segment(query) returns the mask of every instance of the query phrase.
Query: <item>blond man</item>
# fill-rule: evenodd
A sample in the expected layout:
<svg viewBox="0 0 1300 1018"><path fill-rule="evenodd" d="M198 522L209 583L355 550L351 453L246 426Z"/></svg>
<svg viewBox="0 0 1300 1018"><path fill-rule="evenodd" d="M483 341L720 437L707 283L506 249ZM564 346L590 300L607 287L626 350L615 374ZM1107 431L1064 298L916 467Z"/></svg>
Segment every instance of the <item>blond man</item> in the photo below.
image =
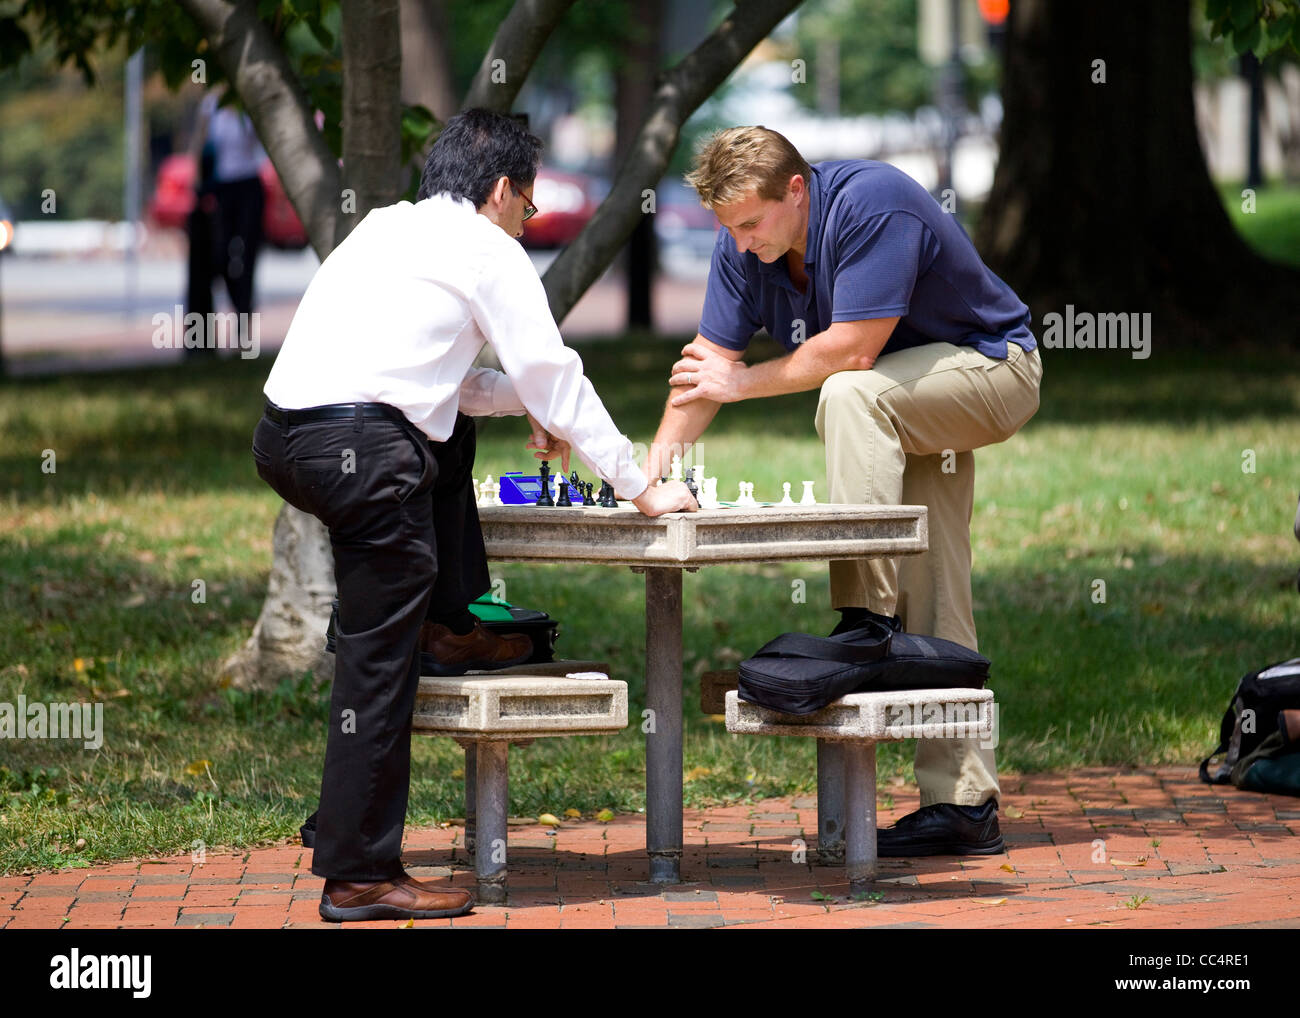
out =
<svg viewBox="0 0 1300 1018"><path fill-rule="evenodd" d="M723 403L820 389L815 428L825 444L831 503L924 504L929 508L930 551L905 559L831 562L831 603L842 615L835 632L853 628L871 615L900 616L906 629L978 649L971 602L969 529L974 487L973 449L1007 439L1037 411L1041 365L1027 307L981 260L961 226L914 180L885 163L857 160L808 164L786 138L760 126L721 130L704 144L687 179L720 222L698 334L670 370L672 390L645 471L650 478L666 475L668 457L696 442ZM972 740L920 740L915 763L922 808L877 835L880 855L991 854L1004 849L997 821L998 786L993 752ZM785 356L750 366L742 359L749 340L762 327L788 350Z"/></svg>

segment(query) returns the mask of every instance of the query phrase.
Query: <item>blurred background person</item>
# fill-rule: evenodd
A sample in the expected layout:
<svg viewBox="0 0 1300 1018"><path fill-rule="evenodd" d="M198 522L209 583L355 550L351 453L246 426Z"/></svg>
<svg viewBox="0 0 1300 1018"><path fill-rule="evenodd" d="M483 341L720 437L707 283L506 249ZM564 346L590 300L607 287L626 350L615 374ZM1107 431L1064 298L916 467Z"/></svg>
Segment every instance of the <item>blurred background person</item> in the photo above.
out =
<svg viewBox="0 0 1300 1018"><path fill-rule="evenodd" d="M223 278L234 310L239 315L240 343L253 311L253 288L256 259L263 240L264 195L258 169L267 157L248 115L220 103L224 89L211 92L201 102L194 138L197 150L196 200L187 222L189 245L187 312L202 314L206 323L214 309L213 283L216 276ZM202 348L187 348L186 355L216 354L210 325L207 331L208 343Z"/></svg>

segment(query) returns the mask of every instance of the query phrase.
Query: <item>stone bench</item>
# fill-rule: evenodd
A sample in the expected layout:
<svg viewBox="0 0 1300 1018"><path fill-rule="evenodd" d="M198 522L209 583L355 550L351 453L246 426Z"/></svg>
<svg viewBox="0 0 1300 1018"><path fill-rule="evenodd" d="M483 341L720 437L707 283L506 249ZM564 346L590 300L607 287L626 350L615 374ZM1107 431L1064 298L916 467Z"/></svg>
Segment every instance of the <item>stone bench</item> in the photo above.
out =
<svg viewBox="0 0 1300 1018"><path fill-rule="evenodd" d="M412 718L412 732L452 737L465 749L466 849L474 853L479 902L504 903L507 889L508 747L512 743L525 745L536 738L607 734L627 727L627 683L608 679L608 666L600 662L562 661L513 667L509 672L472 673L459 677L421 677Z"/></svg>
<svg viewBox="0 0 1300 1018"><path fill-rule="evenodd" d="M725 693L726 729L735 734L814 737L818 742L818 856L823 863L845 861L851 893L864 892L877 873L876 816L876 742L921 738L991 738L995 730L994 694L990 689L948 688L928 690L851 693L810 715L798 716L781 713L741 700L734 688Z"/></svg>

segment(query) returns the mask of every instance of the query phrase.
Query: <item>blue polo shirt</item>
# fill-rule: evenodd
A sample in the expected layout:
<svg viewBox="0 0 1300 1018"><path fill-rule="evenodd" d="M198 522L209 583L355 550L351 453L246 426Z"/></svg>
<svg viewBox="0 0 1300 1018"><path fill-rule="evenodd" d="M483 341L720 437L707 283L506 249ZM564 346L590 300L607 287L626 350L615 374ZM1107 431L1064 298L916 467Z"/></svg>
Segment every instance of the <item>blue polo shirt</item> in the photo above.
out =
<svg viewBox="0 0 1300 1018"><path fill-rule="evenodd" d="M790 351L835 322L900 317L881 355L934 341L973 346L988 357L1005 360L1009 341L1028 351L1035 347L1028 309L1007 284L986 267L955 216L945 212L920 184L892 165L874 161L827 161L812 166L808 231L804 265L810 283L802 295L790 279L785 257L767 265L751 252L739 254L728 230L720 229L714 249L699 333L717 345L743 351L760 326Z"/></svg>

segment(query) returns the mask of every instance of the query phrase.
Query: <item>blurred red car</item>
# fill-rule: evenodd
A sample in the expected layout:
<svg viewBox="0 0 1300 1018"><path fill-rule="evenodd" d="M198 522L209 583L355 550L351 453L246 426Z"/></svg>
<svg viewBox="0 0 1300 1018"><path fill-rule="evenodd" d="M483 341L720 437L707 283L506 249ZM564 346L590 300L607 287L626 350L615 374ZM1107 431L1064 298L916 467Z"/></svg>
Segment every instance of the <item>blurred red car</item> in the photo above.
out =
<svg viewBox="0 0 1300 1018"><path fill-rule="evenodd" d="M167 156L159 166L154 192L148 204L148 217L159 226L184 229L195 200L194 186L197 169L194 159L184 152ZM274 246L286 249L301 249L309 243L306 231L287 197L271 162L267 159L258 169L265 197L263 227L265 239Z"/></svg>
<svg viewBox="0 0 1300 1018"><path fill-rule="evenodd" d="M599 204L597 181L592 177L582 174L540 169L534 183L532 199L539 212L524 223L523 245L532 248L552 248L565 246L574 240L594 214Z"/></svg>

